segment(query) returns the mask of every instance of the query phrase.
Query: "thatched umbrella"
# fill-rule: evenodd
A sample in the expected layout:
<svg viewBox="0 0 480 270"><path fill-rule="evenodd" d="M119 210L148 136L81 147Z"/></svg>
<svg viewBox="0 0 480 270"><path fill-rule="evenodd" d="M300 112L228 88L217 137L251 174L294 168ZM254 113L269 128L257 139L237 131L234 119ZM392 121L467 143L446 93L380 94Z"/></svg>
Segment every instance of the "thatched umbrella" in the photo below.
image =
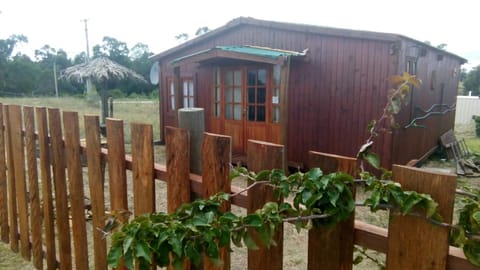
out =
<svg viewBox="0 0 480 270"><path fill-rule="evenodd" d="M68 68L63 71L62 76L66 79L70 80L74 80L78 82L83 82L85 79L90 78L95 81L100 82L107 81L113 79L124 79L129 78L141 81L147 83L145 79L140 75L134 71L123 66L107 58L103 57L99 57L92 60L87 63L76 65Z"/></svg>
<svg viewBox="0 0 480 270"><path fill-rule="evenodd" d="M97 82L99 85L104 84L108 81L113 80L119 80L128 78L147 83L147 81L140 75L134 71L123 66L105 57L100 57L92 60L87 63L77 65L66 68L62 73L61 77L70 80L81 82L87 79L90 79ZM107 100L105 87L101 87L102 111L102 122L103 124L107 115Z"/></svg>

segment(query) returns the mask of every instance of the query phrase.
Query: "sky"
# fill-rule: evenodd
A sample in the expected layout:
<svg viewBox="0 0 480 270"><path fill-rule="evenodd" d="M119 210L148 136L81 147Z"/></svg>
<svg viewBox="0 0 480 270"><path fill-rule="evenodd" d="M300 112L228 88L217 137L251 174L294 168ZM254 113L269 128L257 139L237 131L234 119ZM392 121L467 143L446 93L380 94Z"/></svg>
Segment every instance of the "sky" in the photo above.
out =
<svg viewBox="0 0 480 270"><path fill-rule="evenodd" d="M469 63L462 67L469 69L480 64L480 24L478 23L480 2L475 0L438 0L434 1L410 0L319 0L315 1L311 0L244 0L240 1L216 0L196 0L157 1L139 0L0 0L0 39L5 39L14 34L24 34L29 42L19 47L19 51L33 57L35 49L39 49L45 45L66 51L70 58L86 50L86 40L84 19L87 19L90 54L94 45L101 44L105 35L126 43L129 48L140 42L149 46L150 51L156 54L180 44L174 37L179 34L186 33L193 37L196 30L205 26L212 29L222 26L236 17L252 17L258 19L370 31L400 34L422 41L428 41L435 46L443 43L447 44L446 50L467 59Z"/></svg>

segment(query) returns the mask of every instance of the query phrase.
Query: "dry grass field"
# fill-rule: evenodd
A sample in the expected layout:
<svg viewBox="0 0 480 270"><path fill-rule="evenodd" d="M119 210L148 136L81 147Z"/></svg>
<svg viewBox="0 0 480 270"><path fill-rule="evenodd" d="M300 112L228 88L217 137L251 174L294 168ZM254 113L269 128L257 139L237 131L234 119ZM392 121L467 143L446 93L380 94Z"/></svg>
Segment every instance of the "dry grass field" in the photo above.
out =
<svg viewBox="0 0 480 270"><path fill-rule="evenodd" d="M152 124L154 132L154 140L159 139L159 122L158 101L120 100L114 104L114 118L123 119L125 124L125 133L127 144L130 140L129 123L138 122ZM89 114L100 115L101 111L98 104L89 103L82 99L70 97L60 98L0 98L0 104L15 104L40 107L59 108L63 111L75 111L79 113L81 127L83 127L82 115ZM297 233L293 225L286 224L285 229L284 270L306 269L307 247L307 232ZM9 246L0 242L0 269L34 269L32 265L24 261L21 256L10 251ZM388 213L381 211L372 214L369 209L358 207L356 211L356 218L374 225L386 227L388 220ZM465 138L471 150L480 153L480 139L475 137L473 131L473 126L466 125L456 128L457 137ZM237 270L246 269L246 249L236 249L232 256L232 269ZM156 185L156 192L158 200L156 207L157 211L166 211L165 183L159 181ZM437 160L428 162L425 166L446 169L453 168L453 163ZM356 270L378 269L378 265L366 258L361 264L354 266ZM156 162L164 162L164 146L156 146L155 156ZM480 179L471 179L459 178L459 184L480 186ZM357 201L363 201L366 195L363 191L357 191ZM384 261L384 255L369 251L369 255ZM231 209L237 213L245 213L244 209L234 207ZM89 194L89 190L85 190L85 194ZM242 185L244 184L235 182L234 184ZM83 179L87 179L86 173ZM108 187L104 187L107 192ZM132 201L133 197L128 199Z"/></svg>

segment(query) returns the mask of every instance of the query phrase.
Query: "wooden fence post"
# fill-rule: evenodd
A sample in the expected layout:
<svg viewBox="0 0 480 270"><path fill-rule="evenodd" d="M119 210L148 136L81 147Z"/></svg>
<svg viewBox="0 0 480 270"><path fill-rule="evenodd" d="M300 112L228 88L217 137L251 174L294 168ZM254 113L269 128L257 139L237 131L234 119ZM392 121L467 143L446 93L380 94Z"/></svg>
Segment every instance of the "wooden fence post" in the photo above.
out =
<svg viewBox="0 0 480 270"><path fill-rule="evenodd" d="M153 143L153 135L152 126L150 125L136 123L132 123L131 126L132 168L133 176L134 198L134 213L136 216L147 213L151 213L155 211L155 200L154 179L153 170L154 166Z"/></svg>
<svg viewBox="0 0 480 270"><path fill-rule="evenodd" d="M347 270L352 269L353 246L354 240L354 212L349 219L338 224L332 228L313 228L308 231L308 270L332 269L333 270L338 269ZM355 177L358 169L357 160L353 158L309 151L309 168L318 167L326 174L332 173L338 171L347 173ZM354 195L354 186L352 190Z"/></svg>
<svg viewBox="0 0 480 270"><path fill-rule="evenodd" d="M21 107L16 105L9 105L7 107L9 118L9 143L12 150L12 167L9 167L9 173L14 174L15 188L15 198L17 201L17 205L20 229L20 242L21 254L24 259L30 260L31 254L30 249L29 220L26 179L25 170L25 155L24 142L22 132L23 127Z"/></svg>
<svg viewBox="0 0 480 270"><path fill-rule="evenodd" d="M449 251L449 228L437 226L433 225L425 219L408 215L404 216L398 215L392 215L390 219L388 234L388 251L387 255L386 268L390 270L411 269L446 269L447 258ZM456 186L456 175L451 175L434 173L419 169L410 167L393 165L393 180L400 183L404 190L412 190L421 193L429 193L438 204L438 209L443 218L443 222L452 223L453 206Z"/></svg>
<svg viewBox="0 0 480 270"><path fill-rule="evenodd" d="M14 170L13 149L11 141L11 123L9 110L7 105L5 108L5 119L6 133L7 167L8 171L7 176L8 200L9 227L9 233L10 249L15 252L18 252L19 248L18 243L18 218L17 203L15 191L15 179Z"/></svg>
<svg viewBox="0 0 480 270"><path fill-rule="evenodd" d="M39 153L39 162L42 187L43 221L44 225L45 241L47 269L53 269L57 267L55 243L55 226L54 222L53 199L52 185L50 153L47 120L47 113L45 108L36 108L37 126Z"/></svg>
<svg viewBox="0 0 480 270"><path fill-rule="evenodd" d="M60 255L60 269L72 269L71 242L70 237L69 214L68 208L67 187L65 169L65 164L64 145L62 136L61 119L59 109L48 109L48 113L52 154L53 170L53 178L55 194L55 216L56 220Z"/></svg>
<svg viewBox="0 0 480 270"><path fill-rule="evenodd" d="M63 120L65 143L65 152L66 156L69 188L70 209L72 222L72 233L75 256L75 267L78 269L88 269L88 251L86 225L85 210L85 202L83 178L81 159L80 137L78 113L74 112L63 112Z"/></svg>
<svg viewBox="0 0 480 270"><path fill-rule="evenodd" d="M120 214L118 218L123 222L129 219L126 215L121 215L122 211L128 211L127 184L125 154L124 129L123 124L123 120L108 118L106 120L106 131L108 154L107 159L109 178L110 204L111 212ZM122 270L126 269L122 261L117 270ZM113 114L113 98L112 100L112 116Z"/></svg>
<svg viewBox="0 0 480 270"><path fill-rule="evenodd" d="M190 163L188 161L190 156L189 145L189 130L172 127L166 127L165 132L165 136L166 144L165 148L167 171L167 208L169 213L173 212L184 203L190 202L190 195L191 190L189 177L190 169Z"/></svg>
<svg viewBox="0 0 480 270"><path fill-rule="evenodd" d="M128 211L126 166L125 159L125 148L124 135L123 122L122 120L107 118L106 121L108 156L107 158L108 162L109 184L110 192L110 203L112 211Z"/></svg>
<svg viewBox="0 0 480 270"><path fill-rule="evenodd" d="M247 147L247 165L249 170L256 172L267 169L281 169L285 170L284 165L284 147L280 145L252 140L249 140ZM280 225L274 239L277 245L269 248L259 245L259 250L248 250L248 269L253 270L258 270L269 269L273 270L282 269L283 265L283 225ZM248 191L248 202L247 213L252 213L263 206L267 201L276 201L272 188L266 185L257 185ZM257 239L256 243L261 244L255 235L253 239Z"/></svg>
<svg viewBox="0 0 480 270"><path fill-rule="evenodd" d="M98 229L102 229L105 225L105 210L104 187L104 175L101 156L100 131L99 117L95 115L85 115L84 120L85 124L86 146L89 184L93 219L94 258L95 264L95 269L107 269L107 263L106 259L107 254L106 247L106 242L103 233Z"/></svg>
<svg viewBox="0 0 480 270"><path fill-rule="evenodd" d="M229 175L231 163L231 137L227 136L205 133L202 149L202 192L205 199L220 192L230 193L230 184ZM228 248L222 248L220 252L220 258L223 262L223 265L219 268L226 270L230 269L230 253ZM204 262L204 269L220 269L205 257ZM230 211L230 203L224 203L222 211Z"/></svg>
<svg viewBox="0 0 480 270"><path fill-rule="evenodd" d="M7 176L6 172L7 168L6 163L5 132L4 113L3 104L0 103L0 236L1 240L5 243L9 243L9 233L8 204L7 197L8 199L7 180Z"/></svg>
<svg viewBox="0 0 480 270"><path fill-rule="evenodd" d="M40 197L38 183L38 171L36 151L37 150L35 136L35 120L33 107L25 107L23 108L24 112L25 136L26 155L28 171L29 194L31 215L31 234L32 244L33 264L38 269L43 269L42 241L42 216L40 204Z"/></svg>
<svg viewBox="0 0 480 270"><path fill-rule="evenodd" d="M172 213L183 204L191 201L191 189L189 176L190 170L190 139L188 130L172 127L165 127L165 143L166 141L165 149L167 176L167 207L168 213ZM183 269L190 269L191 263L185 260ZM169 267L168 269L173 269L173 267Z"/></svg>

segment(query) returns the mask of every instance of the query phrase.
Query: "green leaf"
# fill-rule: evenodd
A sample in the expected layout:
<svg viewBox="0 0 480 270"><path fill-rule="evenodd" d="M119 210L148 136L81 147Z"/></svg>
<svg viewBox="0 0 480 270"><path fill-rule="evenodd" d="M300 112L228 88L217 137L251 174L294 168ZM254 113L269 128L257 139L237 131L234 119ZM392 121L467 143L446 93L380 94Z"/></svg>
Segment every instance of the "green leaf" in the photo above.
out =
<svg viewBox="0 0 480 270"><path fill-rule="evenodd" d="M248 214L244 219L245 226L246 225L250 227L261 227L263 223L261 218L260 215L256 214Z"/></svg>
<svg viewBox="0 0 480 270"><path fill-rule="evenodd" d="M364 155L364 159L371 165L375 168L378 169L380 168L380 160L377 154L370 152L369 152Z"/></svg>
<svg viewBox="0 0 480 270"><path fill-rule="evenodd" d="M297 233L300 233L302 228L304 227L304 225L302 221L298 220L296 221L295 222L295 226Z"/></svg>
<svg viewBox="0 0 480 270"><path fill-rule="evenodd" d="M464 253L465 255L472 264L478 267L480 267L480 241L468 240L465 244L463 248Z"/></svg>
<svg viewBox="0 0 480 270"><path fill-rule="evenodd" d="M122 255L122 247L120 246L112 246L108 253L107 260L109 267L115 268L119 266L119 262Z"/></svg>
<svg viewBox="0 0 480 270"><path fill-rule="evenodd" d="M213 259L218 258L219 258L219 249L215 241L209 243L207 248L206 253L208 257Z"/></svg>
<svg viewBox="0 0 480 270"><path fill-rule="evenodd" d="M149 248L146 243L142 242L137 242L135 247L135 251L136 257L143 257L147 262L151 263L150 251Z"/></svg>
<svg viewBox="0 0 480 270"><path fill-rule="evenodd" d="M193 244L190 244L185 247L185 253L187 257L191 260L194 265L199 265L202 257L200 252L195 248Z"/></svg>
<svg viewBox="0 0 480 270"><path fill-rule="evenodd" d="M134 239L132 236L126 236L126 237L123 243L123 250L127 251L130 247Z"/></svg>
<svg viewBox="0 0 480 270"><path fill-rule="evenodd" d="M175 237L171 237L168 241L169 245L170 244L172 248L171 252L172 250L177 256L181 257L182 255L182 245L181 241L177 238Z"/></svg>
<svg viewBox="0 0 480 270"><path fill-rule="evenodd" d="M323 173L320 168L313 168L306 173L309 179L314 180L315 180L319 178L323 175Z"/></svg>
<svg viewBox="0 0 480 270"><path fill-rule="evenodd" d="M336 204L336 203L340 195L340 192L336 189L330 189L327 193L329 197L330 204L334 206L335 208Z"/></svg>
<svg viewBox="0 0 480 270"><path fill-rule="evenodd" d="M407 199L405 201L404 205L402 209L402 214L404 215L410 212L413 207L423 199L415 192L409 192ZM406 191L405 193L407 193Z"/></svg>
<svg viewBox="0 0 480 270"><path fill-rule="evenodd" d="M302 202L305 206L306 205L308 201L311 197L312 196L312 192L309 190L304 190L302 193Z"/></svg>
<svg viewBox="0 0 480 270"><path fill-rule="evenodd" d="M250 235L251 234L247 233L243 236L243 241L247 248L253 250L258 250L258 246L255 243L253 239Z"/></svg>
<svg viewBox="0 0 480 270"><path fill-rule="evenodd" d="M256 175L255 180L256 181L264 181L269 180L270 175L271 171L269 170L265 170L261 171Z"/></svg>
<svg viewBox="0 0 480 270"><path fill-rule="evenodd" d="M438 203L432 200L427 200L426 213L427 217L429 217L430 218L434 216L437 211Z"/></svg>
<svg viewBox="0 0 480 270"><path fill-rule="evenodd" d="M357 265L361 263L363 260L363 256L359 255L357 256L356 256L352 263L354 264L352 265Z"/></svg>
<svg viewBox="0 0 480 270"><path fill-rule="evenodd" d="M472 216L472 217L477 224L480 224L480 211L477 211L473 213Z"/></svg>

